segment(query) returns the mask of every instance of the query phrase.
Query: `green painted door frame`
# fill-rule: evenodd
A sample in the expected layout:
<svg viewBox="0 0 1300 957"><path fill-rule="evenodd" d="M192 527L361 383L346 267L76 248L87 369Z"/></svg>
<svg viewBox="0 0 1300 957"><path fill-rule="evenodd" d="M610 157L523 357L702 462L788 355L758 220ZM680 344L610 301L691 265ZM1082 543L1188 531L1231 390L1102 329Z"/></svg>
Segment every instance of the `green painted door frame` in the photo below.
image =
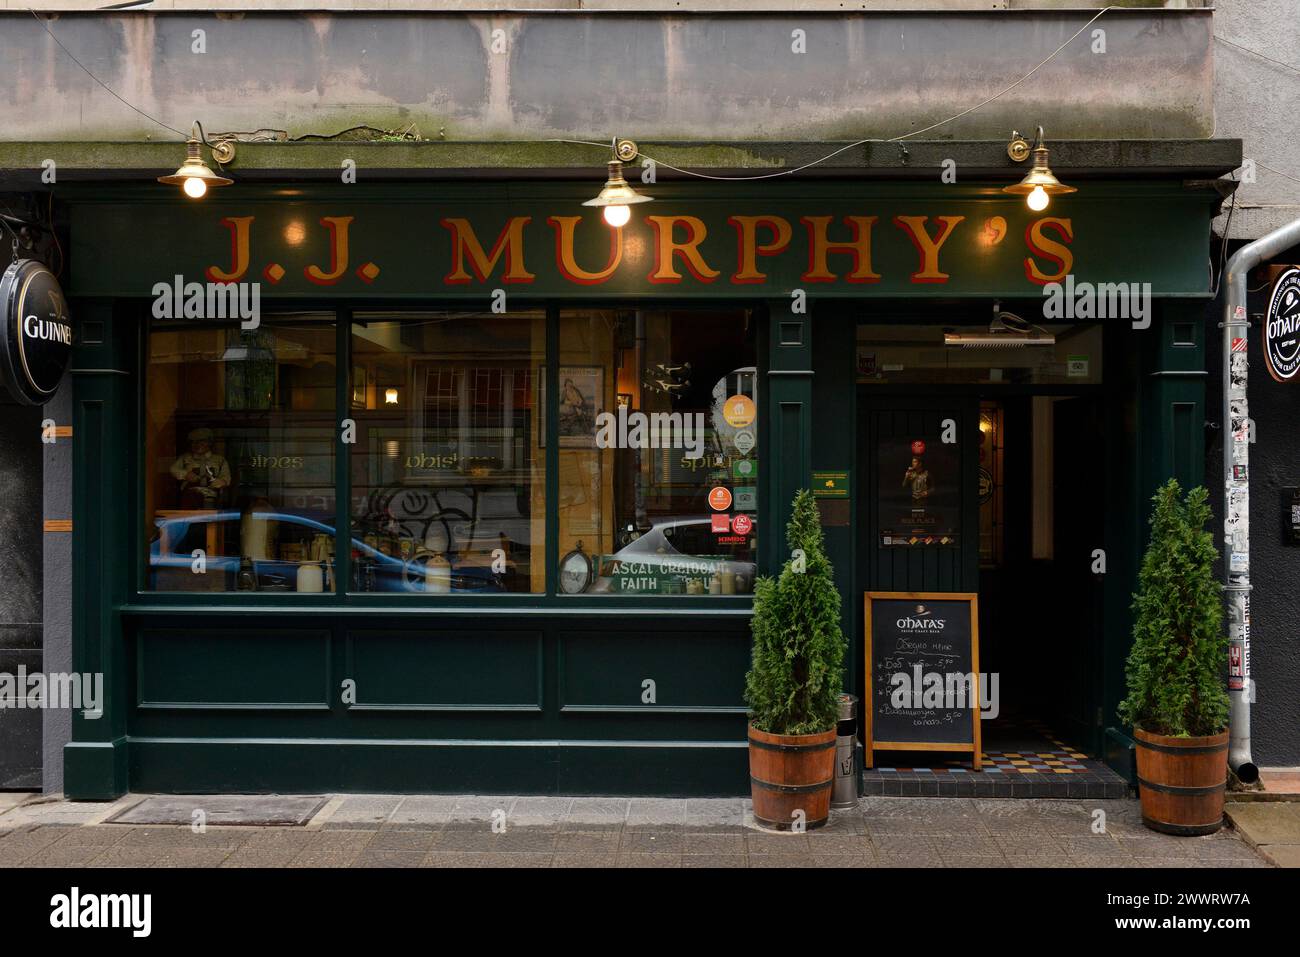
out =
<svg viewBox="0 0 1300 957"><path fill-rule="evenodd" d="M1130 331L1124 341L1132 346L1124 353L1108 347L1108 363L1127 365L1135 389L1130 397L1108 391L1108 422L1120 423L1131 417L1136 422L1131 444L1112 443L1114 467L1108 481L1107 539L1123 546L1108 552L1108 573L1123 585L1107 588L1106 645L1098 723L1105 729L1101 742L1106 763L1135 784L1136 778L1134 745L1130 729L1119 722L1116 709L1126 693L1124 667L1132 642L1131 598L1137 587L1137 574L1149 537L1148 521L1151 496L1171 477L1177 478L1185 490L1204 483L1207 324L1202 299L1159 300L1150 329Z"/></svg>
<svg viewBox="0 0 1300 957"><path fill-rule="evenodd" d="M112 799L128 788L127 709L128 680L117 609L126 596L128 564L120 553L121 543L131 540L127 505L134 497L131 423L136 405L132 364L128 362L130 340L113 320L111 302L83 302L75 304L81 333L73 366L73 520L72 579L75 599L72 610L73 669L80 673L102 673L105 681L101 715L95 717L79 711L72 714L72 740L65 748L65 792L70 799Z"/></svg>

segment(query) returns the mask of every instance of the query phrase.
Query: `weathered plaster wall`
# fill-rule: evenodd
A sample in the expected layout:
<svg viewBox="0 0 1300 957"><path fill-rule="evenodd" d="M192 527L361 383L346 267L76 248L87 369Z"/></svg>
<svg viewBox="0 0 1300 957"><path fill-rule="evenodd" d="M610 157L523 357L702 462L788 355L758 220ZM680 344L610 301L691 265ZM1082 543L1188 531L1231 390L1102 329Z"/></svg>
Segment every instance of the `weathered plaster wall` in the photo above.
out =
<svg viewBox="0 0 1300 957"><path fill-rule="evenodd" d="M784 11L793 9L842 11L846 9L955 11L966 10L1084 9L1108 6L1191 8L1213 6L1213 0L1113 0L1109 3L1092 0L150 0L152 10L228 10L443 11L454 10L477 11L489 10L510 11L530 10L601 11L635 9L640 12L752 12L760 10ZM59 11L88 11L104 7L102 0L0 0L0 9L28 9Z"/></svg>
<svg viewBox="0 0 1300 957"><path fill-rule="evenodd" d="M385 129L414 127L429 139L655 138L689 140L888 138L920 129L996 93L1022 77L1088 21L1092 12L1042 12L713 15L574 14L163 14L132 12L60 15L48 23L63 44L119 95L180 131L201 118L210 134L226 131L333 134L361 123ZM1214 127L1211 16L1204 10L1117 10L1102 17L1106 53L1094 52L1090 29L1026 82L972 115L942 127L926 138L989 139L1042 123L1050 137L1092 139L1206 137ZM72 62L30 14L0 13L0 73L10 94L0 104L0 136L8 140L176 140L113 98ZM803 31L807 53L793 52L794 31ZM196 30L202 30L205 52L194 52Z"/></svg>
<svg viewBox="0 0 1300 957"><path fill-rule="evenodd" d="M1255 161L1255 183L1243 183L1238 192L1229 232L1232 239L1254 239L1300 216L1300 154L1296 150L1297 118L1300 111L1300 12L1296 0L1218 0L1214 20L1216 37L1215 66L1216 135L1242 138L1245 159ZM1216 232L1222 234L1227 216L1216 222Z"/></svg>

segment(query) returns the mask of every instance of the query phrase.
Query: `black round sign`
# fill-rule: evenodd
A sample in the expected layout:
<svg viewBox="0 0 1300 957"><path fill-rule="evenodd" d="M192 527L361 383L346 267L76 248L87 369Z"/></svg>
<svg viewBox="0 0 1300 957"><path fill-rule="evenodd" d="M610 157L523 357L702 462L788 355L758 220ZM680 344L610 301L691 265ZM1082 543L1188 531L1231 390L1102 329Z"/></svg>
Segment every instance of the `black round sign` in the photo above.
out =
<svg viewBox="0 0 1300 957"><path fill-rule="evenodd" d="M54 274L42 264L33 260L22 260L11 265L0 278L0 367L10 391L20 402L33 405L43 404L54 395L70 362L73 341L72 326L63 292Z"/></svg>
<svg viewBox="0 0 1300 957"><path fill-rule="evenodd" d="M1295 377L1300 370L1300 267L1291 266L1281 273L1275 283L1270 298L1266 318L1263 348L1268 371L1276 381L1285 382Z"/></svg>

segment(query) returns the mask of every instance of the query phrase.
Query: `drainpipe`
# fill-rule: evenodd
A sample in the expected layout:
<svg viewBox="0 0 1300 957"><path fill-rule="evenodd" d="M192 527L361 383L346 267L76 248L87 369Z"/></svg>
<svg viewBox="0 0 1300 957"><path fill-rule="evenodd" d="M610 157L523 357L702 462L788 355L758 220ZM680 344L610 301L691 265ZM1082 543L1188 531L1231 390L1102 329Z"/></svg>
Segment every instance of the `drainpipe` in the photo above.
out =
<svg viewBox="0 0 1300 957"><path fill-rule="evenodd" d="M1228 610L1230 718L1229 764L1243 784L1258 780L1258 770L1251 757L1250 706L1253 689L1250 666L1249 466L1249 445L1254 439L1254 423L1249 419L1247 395L1248 369L1246 348L1248 333L1247 294L1247 273L1256 266L1300 242L1300 220L1296 220L1239 249L1225 266L1226 295L1223 327L1223 436L1224 528L1229 557L1224 563L1225 589Z"/></svg>

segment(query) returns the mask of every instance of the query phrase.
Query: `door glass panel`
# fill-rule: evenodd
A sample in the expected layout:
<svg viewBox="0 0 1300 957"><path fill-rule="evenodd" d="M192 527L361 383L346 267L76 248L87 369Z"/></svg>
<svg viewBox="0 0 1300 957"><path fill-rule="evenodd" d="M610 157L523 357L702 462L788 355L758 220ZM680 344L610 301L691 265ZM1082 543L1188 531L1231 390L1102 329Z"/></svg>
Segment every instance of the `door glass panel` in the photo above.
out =
<svg viewBox="0 0 1300 957"><path fill-rule="evenodd" d="M1003 508L1003 487L1004 483L1003 464L1003 408L1001 403L985 401L980 405L980 440L978 470L979 479L978 494L980 534L980 567L997 567L1002 563L1004 531Z"/></svg>
<svg viewBox="0 0 1300 957"><path fill-rule="evenodd" d="M957 443L947 443L928 429L917 428L878 438L877 461L878 472L879 546L889 548L955 547L959 544L961 532L961 461Z"/></svg>

